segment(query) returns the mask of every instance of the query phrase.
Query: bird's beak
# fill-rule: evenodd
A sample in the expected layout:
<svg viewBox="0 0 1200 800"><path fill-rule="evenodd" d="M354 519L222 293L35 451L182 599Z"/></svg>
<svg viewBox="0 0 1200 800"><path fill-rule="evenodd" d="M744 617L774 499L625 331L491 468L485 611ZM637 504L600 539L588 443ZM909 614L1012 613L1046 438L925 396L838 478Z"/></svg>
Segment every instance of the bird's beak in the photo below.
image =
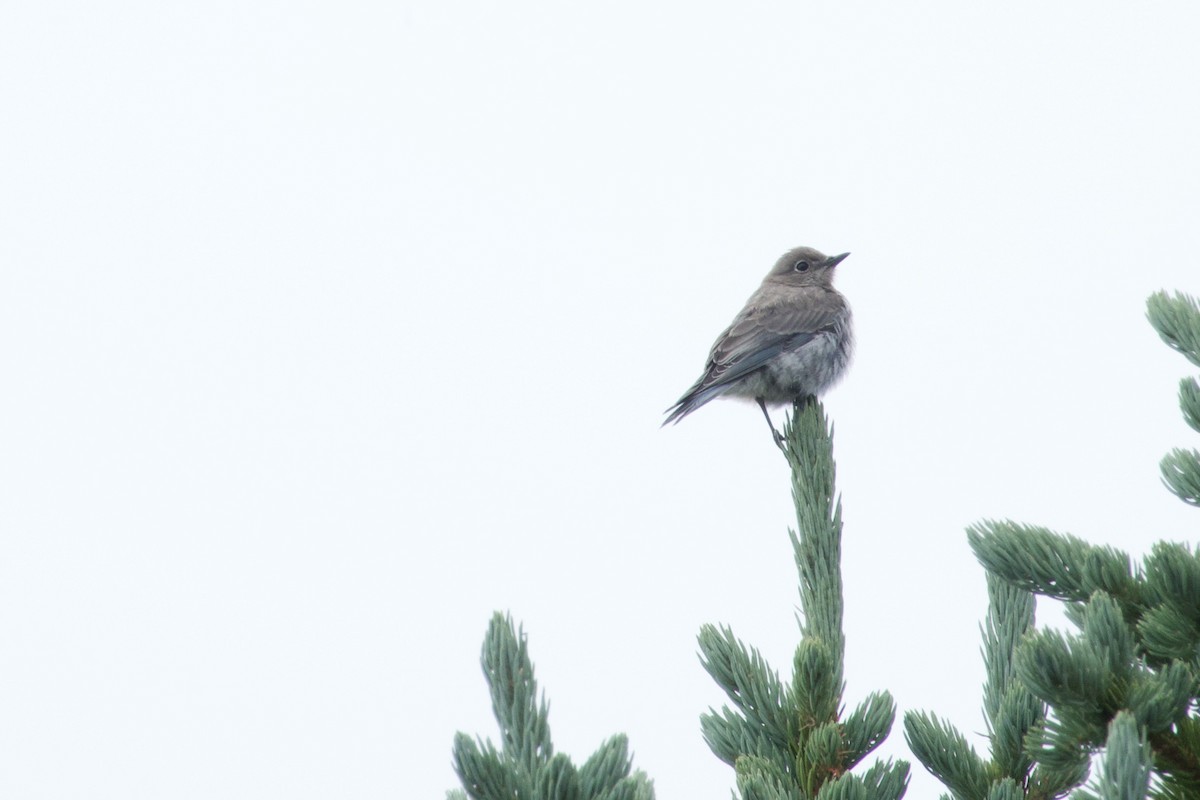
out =
<svg viewBox="0 0 1200 800"><path fill-rule="evenodd" d="M831 268L836 266L851 254L848 252L842 254L829 257L825 260L824 266Z"/></svg>

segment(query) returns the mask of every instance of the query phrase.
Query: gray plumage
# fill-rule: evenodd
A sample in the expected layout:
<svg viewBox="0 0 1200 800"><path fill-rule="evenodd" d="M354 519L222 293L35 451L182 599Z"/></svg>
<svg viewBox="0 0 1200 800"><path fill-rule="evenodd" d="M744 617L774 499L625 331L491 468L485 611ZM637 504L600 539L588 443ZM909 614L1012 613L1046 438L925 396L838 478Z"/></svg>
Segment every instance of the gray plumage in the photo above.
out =
<svg viewBox="0 0 1200 800"><path fill-rule="evenodd" d="M798 247L781 256L743 309L713 345L703 375L667 412L666 423L675 423L708 402L723 395L756 400L766 415L766 406L789 403L802 398L819 396L839 380L850 361L853 347L850 309L844 297L831 287L835 268L849 253L828 257L813 248Z"/></svg>

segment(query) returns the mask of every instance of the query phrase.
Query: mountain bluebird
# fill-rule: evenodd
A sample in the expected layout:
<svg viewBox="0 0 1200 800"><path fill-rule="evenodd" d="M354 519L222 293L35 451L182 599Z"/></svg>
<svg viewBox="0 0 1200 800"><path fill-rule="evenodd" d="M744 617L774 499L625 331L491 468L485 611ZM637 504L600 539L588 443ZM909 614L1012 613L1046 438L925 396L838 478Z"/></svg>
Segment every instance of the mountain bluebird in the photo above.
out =
<svg viewBox="0 0 1200 800"><path fill-rule="evenodd" d="M850 253L827 257L813 248L799 247L789 251L779 259L729 327L715 341L702 376L668 411L663 425L676 422L718 396L729 396L754 399L762 410L777 444L782 447L782 438L772 424L766 405L779 405L822 394L839 380L850 361L853 345L850 309L844 297L831 286L835 269Z"/></svg>

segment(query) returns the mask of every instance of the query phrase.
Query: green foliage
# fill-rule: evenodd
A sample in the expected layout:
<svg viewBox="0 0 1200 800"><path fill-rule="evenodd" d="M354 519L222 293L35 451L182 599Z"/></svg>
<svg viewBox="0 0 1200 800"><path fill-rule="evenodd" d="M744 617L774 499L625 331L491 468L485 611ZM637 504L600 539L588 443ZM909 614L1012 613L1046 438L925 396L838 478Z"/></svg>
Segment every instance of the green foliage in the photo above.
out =
<svg viewBox="0 0 1200 800"><path fill-rule="evenodd" d="M537 686L524 632L515 630L511 619L498 613L491 619L483 647L482 664L491 695L493 710L500 727L501 749L489 742L459 733L454 739L453 762L465 789L447 792L448 800L635 800L654 800L653 783L640 771L632 772L627 740L622 734L608 739L578 770L566 755L554 753L548 722L548 707L544 698L537 699Z"/></svg>
<svg viewBox="0 0 1200 800"><path fill-rule="evenodd" d="M1148 319L1164 341L1187 358L1193 365L1200 366L1200 303L1194 298L1178 292L1171 296L1159 291L1150 297L1147 304ZM1200 505L1200 450L1175 449L1164 457L1160 464L1162 478L1167 487L1183 501L1192 505ZM1200 385L1193 376L1181 381L1179 396L1181 408L1185 421L1194 429L1200 432Z"/></svg>
<svg viewBox="0 0 1200 800"><path fill-rule="evenodd" d="M1166 455L1159 464L1162 478L1167 487L1182 500L1191 505L1200 505L1200 450L1185 450L1176 448Z"/></svg>
<svg viewBox="0 0 1200 800"><path fill-rule="evenodd" d="M755 649L744 646L728 627L703 626L699 638L702 664L728 696L731 706L703 714L700 725L705 739L718 758L735 767L738 788L744 800L898 800L907 788L908 766L906 762L879 762L857 775L849 771L885 739L895 718L895 704L887 692L872 693L850 714L842 716L844 638L842 630L843 605L840 566L841 509L836 494L831 434L819 402L798 402L784 434L800 533L789 531L800 581L802 638L794 654L792 678L785 684Z"/></svg>
<svg viewBox="0 0 1200 800"><path fill-rule="evenodd" d="M1014 664L1019 681L1052 710L1026 747L1042 767L1066 770L1106 746L1113 722L1122 712L1132 718L1155 752L1155 767L1163 777L1164 792L1200 785L1200 746L1187 738L1197 723L1191 711L1200 697L1200 553L1182 544L1159 542L1136 570L1125 554L1084 544L1076 539L1005 522L983 523L971 531L970 540L980 561L1000 579L1075 603L1069 616L1079 630L1070 634L1057 631L1030 632L1015 653ZM1097 564L1120 565L1112 569L1096 569ZM1086 589L1092 592L1084 601L1080 597Z"/></svg>
<svg viewBox="0 0 1200 800"><path fill-rule="evenodd" d="M982 800L986 797L990 783L988 766L953 726L942 722L935 715L909 711L905 717L906 739L915 756L952 791L955 797L965 800Z"/></svg>
<svg viewBox="0 0 1200 800"><path fill-rule="evenodd" d="M1138 723L1130 713L1122 711L1116 715L1109 726L1102 768L1099 775L1088 790L1082 790L1075 795L1080 800L1141 800L1146 797L1150 783L1152 763L1152 749L1143 735L1139 733Z"/></svg>
<svg viewBox="0 0 1200 800"><path fill-rule="evenodd" d="M1024 525L1008 521L984 521L968 528L968 540L978 559L989 572L1027 591L1058 599L1082 603L1087 601L1095 591L1102 591L1119 599L1136 602L1137 586L1133 579L1129 556L1112 548L1096 546L1076 537L1057 534L1041 527Z"/></svg>
<svg viewBox="0 0 1200 800"><path fill-rule="evenodd" d="M985 521L968 529L968 541L988 574L991 603L983 641L988 677L983 700L991 743L991 762L981 760L957 731L928 713L906 715L906 732L915 754L948 787L956 800L1063 797L1074 788L1078 800L1140 800L1150 795L1166 800L1200 797L1200 565L1200 554L1187 545L1159 542L1138 566L1126 553L1038 527L1003 521ZM1186 295L1157 293L1148 300L1148 318L1165 342L1200 367L1200 304ZM1176 449L1162 460L1163 483L1186 503L1200 504L1200 452ZM1033 593L1064 601L1073 632L1033 630ZM1186 423L1200 432L1200 382L1188 377L1180 384L1180 404ZM1093 755L1103 752L1102 765L1089 787L1083 790Z"/></svg>
<svg viewBox="0 0 1200 800"><path fill-rule="evenodd" d="M910 711L905 717L906 739L919 761L948 787L956 800L990 800L997 798L1052 797L1058 793L1040 794L1030 792L1031 788L1071 787L1080 783L1077 760L1059 765L1038 764L1025 745L1027 738L1045 722L1045 707L1018 678L1014 655L1021 640L1034 628L1034 596L1029 592L989 574L989 612L983 628L983 654L987 678L984 687L984 712L991 746L990 759L984 760L955 727L932 714Z"/></svg>
<svg viewBox="0 0 1200 800"><path fill-rule="evenodd" d="M1200 303L1197 299L1176 291L1172 297L1162 290L1150 296L1147 301L1147 318L1160 336L1170 347L1185 356L1194 365L1200 368Z"/></svg>
<svg viewBox="0 0 1200 800"><path fill-rule="evenodd" d="M986 677L982 702L990 750L982 757L953 725L929 712L908 712L904 732L914 755L950 789L944 800L1050 800L1071 794L1077 800L1197 800L1200 790L1200 555L1193 546L1160 541L1138 565L1125 553L1039 527L991 519L968 528L968 541L988 574L989 610L982 630ZM744 646L728 627L705 625L699 635L701 663L728 696L730 705L701 716L702 734L715 755L733 767L743 800L899 800L907 789L908 763L886 761L850 772L888 736L896 706L887 692L872 693L848 715L843 712L843 606L840 568L841 508L836 492L831 432L819 402L798 401L784 433L799 531L789 531L800 582L801 632L789 681L783 681L756 649ZM457 734L453 761L465 789L448 792L449 800L653 800L653 786L642 772L632 772L626 738L613 736L580 769L552 748L544 699L539 701L524 636L497 613L485 639L483 663L501 736L501 746ZM1200 367L1200 303L1187 295L1158 293L1148 299L1148 318L1165 343ZM1174 449L1160 463L1164 485L1186 503L1200 506L1200 450ZM1061 601L1075 631L1035 630L1035 594ZM1179 402L1185 422L1200 432L1200 381L1188 376L1179 383ZM1096 754L1103 760L1085 789Z"/></svg>

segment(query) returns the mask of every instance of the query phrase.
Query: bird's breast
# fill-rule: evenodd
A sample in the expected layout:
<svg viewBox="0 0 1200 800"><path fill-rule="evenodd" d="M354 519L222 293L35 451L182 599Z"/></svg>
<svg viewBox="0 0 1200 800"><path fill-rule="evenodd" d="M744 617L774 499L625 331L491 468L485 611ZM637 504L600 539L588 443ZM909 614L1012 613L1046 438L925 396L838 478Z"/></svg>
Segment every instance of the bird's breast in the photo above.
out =
<svg viewBox="0 0 1200 800"><path fill-rule="evenodd" d="M784 351L765 364L763 368L747 378L746 384L743 388L749 396L760 397L770 403L788 403L806 396L820 396L840 380L851 360L853 343L848 325L838 325L831 330L819 333L810 340L796 348Z"/></svg>

